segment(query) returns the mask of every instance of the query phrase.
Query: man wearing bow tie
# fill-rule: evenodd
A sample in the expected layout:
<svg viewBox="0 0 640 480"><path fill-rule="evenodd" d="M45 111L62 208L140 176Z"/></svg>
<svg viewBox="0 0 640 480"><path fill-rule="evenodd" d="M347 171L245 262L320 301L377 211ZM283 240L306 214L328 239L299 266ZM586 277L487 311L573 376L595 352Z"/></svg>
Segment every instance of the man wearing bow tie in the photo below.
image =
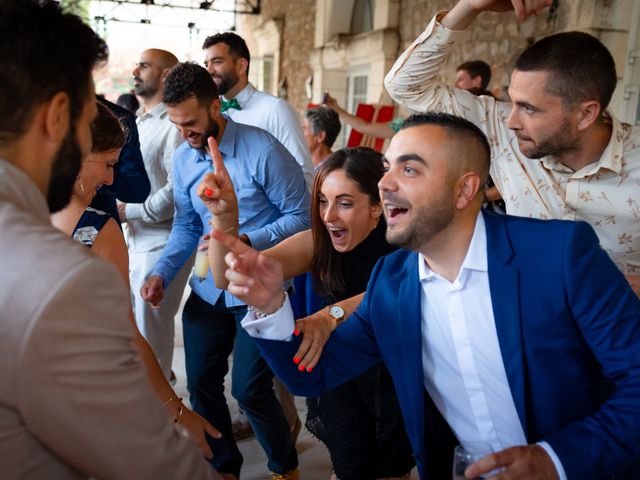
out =
<svg viewBox="0 0 640 480"><path fill-rule="evenodd" d="M233 121L264 129L280 141L302 167L306 183L310 186L313 180L314 170L297 115L286 101L264 92L258 91L248 80L250 61L250 53L244 40L236 34L230 31L206 37L203 47L205 54L204 64L217 86L221 97L222 109Z"/></svg>
<svg viewBox="0 0 640 480"><path fill-rule="evenodd" d="M217 85L221 100L221 111L235 122L254 126L265 130L275 137L291 154L302 167L307 186L311 187L315 171L299 120L293 109L285 100L257 90L249 81L250 53L244 39L232 32L224 32L206 38L203 45L205 52L204 65ZM284 385L276 379L275 384L277 397L282 405L295 441L301 426L293 398ZM252 435L252 431L246 415L240 409L240 415L234 422L234 435L239 440Z"/></svg>

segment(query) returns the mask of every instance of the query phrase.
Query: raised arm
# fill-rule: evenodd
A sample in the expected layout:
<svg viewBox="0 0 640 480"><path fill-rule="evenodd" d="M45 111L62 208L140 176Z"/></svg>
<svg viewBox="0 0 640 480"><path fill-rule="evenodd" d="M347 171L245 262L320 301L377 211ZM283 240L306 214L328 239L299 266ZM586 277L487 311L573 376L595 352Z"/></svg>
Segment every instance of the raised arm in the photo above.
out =
<svg viewBox="0 0 640 480"><path fill-rule="evenodd" d="M326 106L338 113L340 119L349 125L354 129L366 135L369 135L380 138L391 138L395 133L392 128L388 125L388 122L369 122L348 112L338 105L337 101L327 93L326 96Z"/></svg>
<svg viewBox="0 0 640 480"><path fill-rule="evenodd" d="M490 109L495 102L485 96L483 101L468 92L450 87L442 83L438 76L455 42L461 38L462 33L482 11L505 11L515 9L517 18L524 19L551 4L551 0L460 0L450 12L440 12L430 21L427 27L398 59L385 78L385 87L392 98L412 113L421 113L427 111L443 111L461 116L470 120L482 127L481 123L486 123L485 112Z"/></svg>

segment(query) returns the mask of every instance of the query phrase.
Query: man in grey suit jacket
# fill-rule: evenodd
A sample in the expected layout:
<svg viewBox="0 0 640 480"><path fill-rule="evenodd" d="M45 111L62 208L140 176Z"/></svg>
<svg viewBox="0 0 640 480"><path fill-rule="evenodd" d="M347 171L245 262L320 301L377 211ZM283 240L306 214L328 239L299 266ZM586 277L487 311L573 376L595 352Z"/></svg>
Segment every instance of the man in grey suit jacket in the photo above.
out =
<svg viewBox="0 0 640 480"><path fill-rule="evenodd" d="M0 266L0 427L0 470L3 479L62 479L96 477L102 479L211 479L220 477L206 462L190 439L178 429L154 394L132 342L133 330L128 318L128 294L116 269L50 226L49 213L63 208L67 204L83 156L91 151L90 123L97 112L91 71L96 63L107 59L107 48L103 41L75 16L62 13L55 3L32 0L6 0L0 8L0 86Z"/></svg>

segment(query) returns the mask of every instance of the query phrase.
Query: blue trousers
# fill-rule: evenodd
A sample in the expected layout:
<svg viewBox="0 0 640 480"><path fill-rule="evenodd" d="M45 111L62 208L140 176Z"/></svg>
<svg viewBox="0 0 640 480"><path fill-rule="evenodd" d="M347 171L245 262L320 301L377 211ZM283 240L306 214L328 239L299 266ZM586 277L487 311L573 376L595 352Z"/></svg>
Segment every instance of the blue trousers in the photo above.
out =
<svg viewBox="0 0 640 480"><path fill-rule="evenodd" d="M221 439L206 436L214 455L211 463L218 471L239 476L243 459L233 437L229 410L224 394L224 378L228 371L228 358L232 351L234 356L232 372L232 394L246 414L259 442L268 457L268 467L272 472L281 473L297 468L298 461L290 430L280 404L276 399L273 388L273 373L261 357L253 339L239 325L246 312L246 307L225 307L224 296L213 306L192 292L185 305L183 313L183 328L187 382L192 408L206 419L223 434Z"/></svg>

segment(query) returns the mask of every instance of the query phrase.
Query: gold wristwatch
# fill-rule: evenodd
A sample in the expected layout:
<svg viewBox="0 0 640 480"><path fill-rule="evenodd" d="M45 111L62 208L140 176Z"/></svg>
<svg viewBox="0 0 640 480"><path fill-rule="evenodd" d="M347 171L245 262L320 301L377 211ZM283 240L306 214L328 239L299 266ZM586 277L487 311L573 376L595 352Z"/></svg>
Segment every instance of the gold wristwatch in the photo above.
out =
<svg viewBox="0 0 640 480"><path fill-rule="evenodd" d="M345 312L343 308L337 305L333 305L329 307L329 315L331 319L335 322L335 327L336 327L342 323L345 319Z"/></svg>

